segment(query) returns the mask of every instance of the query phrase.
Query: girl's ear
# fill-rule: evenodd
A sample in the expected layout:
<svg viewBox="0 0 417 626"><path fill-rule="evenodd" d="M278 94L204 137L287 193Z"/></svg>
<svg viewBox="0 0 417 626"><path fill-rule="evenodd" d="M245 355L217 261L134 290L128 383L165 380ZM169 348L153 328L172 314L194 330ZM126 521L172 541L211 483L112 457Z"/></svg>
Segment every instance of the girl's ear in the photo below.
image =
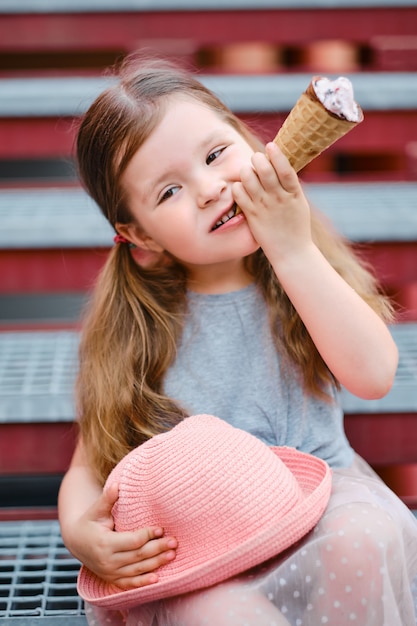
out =
<svg viewBox="0 0 417 626"><path fill-rule="evenodd" d="M139 249L145 252L152 252L160 254L165 251L162 246L161 246L145 233L137 224L131 223L128 224L116 223L115 227L116 231Z"/></svg>
<svg viewBox="0 0 417 626"><path fill-rule="evenodd" d="M131 252L136 261L141 267L148 268L167 262L165 256L163 248L157 244L140 229L137 225L116 223L115 227L118 233L134 245L134 249Z"/></svg>

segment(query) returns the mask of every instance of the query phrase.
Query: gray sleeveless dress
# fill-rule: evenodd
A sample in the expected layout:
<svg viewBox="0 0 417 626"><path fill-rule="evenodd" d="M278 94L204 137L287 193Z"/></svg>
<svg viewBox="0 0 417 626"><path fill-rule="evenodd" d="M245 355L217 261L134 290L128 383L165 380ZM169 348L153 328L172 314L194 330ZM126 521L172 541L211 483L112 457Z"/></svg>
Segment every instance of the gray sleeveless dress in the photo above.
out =
<svg viewBox="0 0 417 626"><path fill-rule="evenodd" d="M297 370L283 379L280 374L280 362L272 343L265 304L256 287L252 285L240 291L217 295L189 294L188 320L175 363L168 373L165 384L166 392L187 408L189 414L210 413L252 433L269 445L288 445L321 457L333 468L333 489L327 509L315 529L283 555L233 579L209 589L136 607L125 614L89 606L85 607L90 626L289 626L417 626L417 521L408 509L382 482L365 462L350 447L343 430L343 416L336 389L328 387L330 401L320 400L304 393Z"/></svg>

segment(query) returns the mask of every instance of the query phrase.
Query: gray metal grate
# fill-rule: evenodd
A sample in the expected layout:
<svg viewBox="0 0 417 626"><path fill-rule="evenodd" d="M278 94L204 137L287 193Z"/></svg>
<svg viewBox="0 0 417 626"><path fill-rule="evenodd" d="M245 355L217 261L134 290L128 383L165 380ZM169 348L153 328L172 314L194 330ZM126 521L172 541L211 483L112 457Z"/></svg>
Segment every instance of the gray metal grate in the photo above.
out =
<svg viewBox="0 0 417 626"><path fill-rule="evenodd" d="M22 626L47 624L54 625L61 622L67 626L81 626L86 624L82 601L76 591L76 580L80 564L67 551L63 545L60 535L58 522L54 521L45 522L0 522L0 619L8 618L11 626Z"/></svg>
<svg viewBox="0 0 417 626"><path fill-rule="evenodd" d="M51 421L74 421L73 385L77 367L77 352L79 337L76 331L46 331L42 332L10 332L0 333L0 422Z"/></svg>
<svg viewBox="0 0 417 626"><path fill-rule="evenodd" d="M114 78L94 77L69 76L59 77L3 78L0 83L0 116L11 117L77 116L83 113L97 96L114 82ZM289 111L310 82L311 74L290 74L264 75L219 75L215 74L201 76L201 82L214 92L233 110L240 113L283 112ZM380 110L390 111L413 110L417 104L417 75L413 72L361 72L351 76L357 100L365 111Z"/></svg>
<svg viewBox="0 0 417 626"><path fill-rule="evenodd" d="M70 422L75 420L75 410L73 389L77 368L77 354L79 335L77 331L38 331L36 332L10 332L0 333L0 423L49 422ZM392 333L399 348L400 356L399 366L393 388L384 398L377 400L364 400L350 394L344 390L342 394L342 403L346 413L401 412L417 412L417 323L405 323L392 326Z"/></svg>
<svg viewBox="0 0 417 626"><path fill-rule="evenodd" d="M111 247L114 232L101 213L97 206L81 188L34 188L29 190L25 189L5 189L0 192L0 219L2 226L0 234L0 249L14 249L31 248L38 249L63 247L88 248L92 246L103 247Z"/></svg>
<svg viewBox="0 0 417 626"><path fill-rule="evenodd" d="M417 238L417 219L415 209L417 205L417 184L400 182L376 183L372 182L364 183L352 183L341 184L322 184L318 183L305 185L306 192L313 205L329 218L337 230L352 241L363 242L410 241L414 242Z"/></svg>
<svg viewBox="0 0 417 626"><path fill-rule="evenodd" d="M39 249L61 247L88 248L92 246L111 247L114 233L95 204L80 187L63 189L54 188L42 189L5 189L0 191L0 249L15 249L30 248ZM354 241L415 241L417 237L417 184L413 182L363 183L313 183L305 184L306 191L313 204L321 210L341 233Z"/></svg>
<svg viewBox="0 0 417 626"><path fill-rule="evenodd" d="M368 413L413 412L417 412L417 323L405 323L392 326L391 331L399 350L399 362L394 384L389 393L383 398L376 400L363 400L343 391L342 396L342 401L345 413Z"/></svg>
<svg viewBox="0 0 417 626"><path fill-rule="evenodd" d="M0 522L0 618L31 616L42 617L66 615L84 616L83 603L76 590L76 581L80 563L66 550L61 537L58 521L26 521L24 522Z"/></svg>

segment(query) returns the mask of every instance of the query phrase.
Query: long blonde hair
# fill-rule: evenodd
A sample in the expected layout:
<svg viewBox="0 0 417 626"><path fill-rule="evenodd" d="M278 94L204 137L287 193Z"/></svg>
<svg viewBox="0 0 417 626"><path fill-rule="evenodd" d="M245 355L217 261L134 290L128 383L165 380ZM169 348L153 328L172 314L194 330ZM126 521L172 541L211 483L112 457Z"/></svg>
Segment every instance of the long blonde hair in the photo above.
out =
<svg viewBox="0 0 417 626"><path fill-rule="evenodd" d="M102 483L115 464L130 450L154 435L170 428L185 416L184 409L163 393L164 375L174 360L186 309L187 276L184 268L176 262L160 267L141 267L127 245L115 245L99 277L85 316L80 348L80 365L76 391L81 434L92 466ZM180 93L204 103L241 134L254 149L262 149L261 143L244 123L190 73L162 60L128 60L119 69L117 80L95 100L81 121L77 138L77 156L81 180L111 225L133 221L124 197L121 178L130 160L162 118L168 95ZM306 390L323 397L325 384L334 380L262 251L258 251L247 259L248 267L264 296L270 312L271 329L284 363L294 363L301 372ZM315 242L332 265L384 320L392 320L391 304L379 291L375 277L357 258L348 242L336 234L312 211L312 229Z"/></svg>

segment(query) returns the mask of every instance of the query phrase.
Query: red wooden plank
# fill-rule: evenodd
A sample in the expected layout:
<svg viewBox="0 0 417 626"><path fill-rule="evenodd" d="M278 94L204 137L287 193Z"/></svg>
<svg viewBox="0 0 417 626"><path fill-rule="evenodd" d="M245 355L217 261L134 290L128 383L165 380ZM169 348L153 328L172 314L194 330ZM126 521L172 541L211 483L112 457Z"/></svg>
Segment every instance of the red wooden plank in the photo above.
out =
<svg viewBox="0 0 417 626"><path fill-rule="evenodd" d="M345 418L346 431L353 448L370 463L393 490L411 507L417 507L417 414L374 414L372 415L350 415ZM0 475L51 474L66 472L74 449L76 437L76 426L70 423L29 423L25 424L1 424L0 429ZM30 511L21 510L13 512L19 514L19 519L42 519L47 511L30 509ZM0 519L8 519L7 511L1 511Z"/></svg>
<svg viewBox="0 0 417 626"><path fill-rule="evenodd" d="M74 121L72 119L55 117L56 118L0 118L0 158L6 158L55 157L68 156L73 152L75 135Z"/></svg>
<svg viewBox="0 0 417 626"><path fill-rule="evenodd" d="M382 466L417 462L417 413L393 414L379 414L368 414L346 415L345 420L345 427L348 438L353 448L373 466Z"/></svg>
<svg viewBox="0 0 417 626"><path fill-rule="evenodd" d="M108 249L104 248L78 249L0 250L0 292L7 294L19 293L66 292L81 292L89 290L107 257ZM380 242L358 246L358 251L374 269L376 274L390 294L407 307L413 303L413 308L416 308L417 260L417 242Z"/></svg>
<svg viewBox="0 0 417 626"><path fill-rule="evenodd" d="M411 508L413 509L417 508L417 463L410 464L399 464L384 466L376 468L378 473L393 491L398 494L403 501Z"/></svg>
<svg viewBox="0 0 417 626"><path fill-rule="evenodd" d="M196 46L229 43L235 41L261 40L291 44L314 41L318 39L341 38L366 44L372 37L378 35L415 35L417 7L394 7L389 8L379 7L350 9L346 8L304 9L212 10L115 13L49 14L35 15L21 14L0 16L0 50L40 50L115 49L132 50L151 40L178 40L190 44L190 49Z"/></svg>
<svg viewBox="0 0 417 626"><path fill-rule="evenodd" d="M0 474L21 475L27 473L59 473L66 470L72 453L76 436L76 429L73 423L50 423L0 424ZM417 462L417 413L397 414L369 414L347 415L344 420L348 438L355 450L371 464L377 466Z"/></svg>
<svg viewBox="0 0 417 626"><path fill-rule="evenodd" d="M74 448L76 439L76 428L74 424L62 422L50 423L13 423L0 425L0 475L50 474L60 474L68 468Z"/></svg>
<svg viewBox="0 0 417 626"><path fill-rule="evenodd" d="M359 126L339 140L329 151L358 150L365 152L371 150L403 150L408 143L417 141L417 111L413 110L405 111L365 111L365 119ZM254 112L253 115L240 115L258 129L264 139L268 140L275 136L284 119L285 115L261 114Z"/></svg>
<svg viewBox="0 0 417 626"><path fill-rule="evenodd" d="M76 128L75 119L58 118L0 118L0 158L18 158L62 156L68 156L73 153ZM417 111L365 111L365 121L357 128L340 139L334 146L329 149L328 153L356 151L365 152L395 151L407 156L407 146L417 143ZM285 114L264 114L255 112L239 116L247 122L258 132L265 141L272 139L285 118Z"/></svg>
<svg viewBox="0 0 417 626"><path fill-rule="evenodd" d="M402 288L417 281L417 242L378 242L359 246L358 250L363 257L367 260L374 269L376 274L383 283L391 289L396 288Z"/></svg>
<svg viewBox="0 0 417 626"><path fill-rule="evenodd" d="M358 251L374 270L385 291L391 298L394 304L398 321L404 322L417 320L417 242L379 242L371 244L362 245L357 247Z"/></svg>
<svg viewBox="0 0 417 626"><path fill-rule="evenodd" d="M108 250L94 249L28 250L0 250L0 293L9 293L64 292L76 292L89 290L104 262L107 255Z"/></svg>
<svg viewBox="0 0 417 626"><path fill-rule="evenodd" d="M397 304L399 311L399 316L402 321L409 321L417 319L417 280L413 281L401 288L394 288L393 298Z"/></svg>
<svg viewBox="0 0 417 626"><path fill-rule="evenodd" d="M27 520L31 521L38 520L53 520L58 518L57 507L41 507L35 508L29 507L21 508L0 508L0 521L23 521Z"/></svg>
<svg viewBox="0 0 417 626"><path fill-rule="evenodd" d="M412 70L417 67L417 34L408 36L404 35L383 36L385 35L374 37L369 43L373 53L373 62L375 69L382 69L385 71L404 71L408 69Z"/></svg>

